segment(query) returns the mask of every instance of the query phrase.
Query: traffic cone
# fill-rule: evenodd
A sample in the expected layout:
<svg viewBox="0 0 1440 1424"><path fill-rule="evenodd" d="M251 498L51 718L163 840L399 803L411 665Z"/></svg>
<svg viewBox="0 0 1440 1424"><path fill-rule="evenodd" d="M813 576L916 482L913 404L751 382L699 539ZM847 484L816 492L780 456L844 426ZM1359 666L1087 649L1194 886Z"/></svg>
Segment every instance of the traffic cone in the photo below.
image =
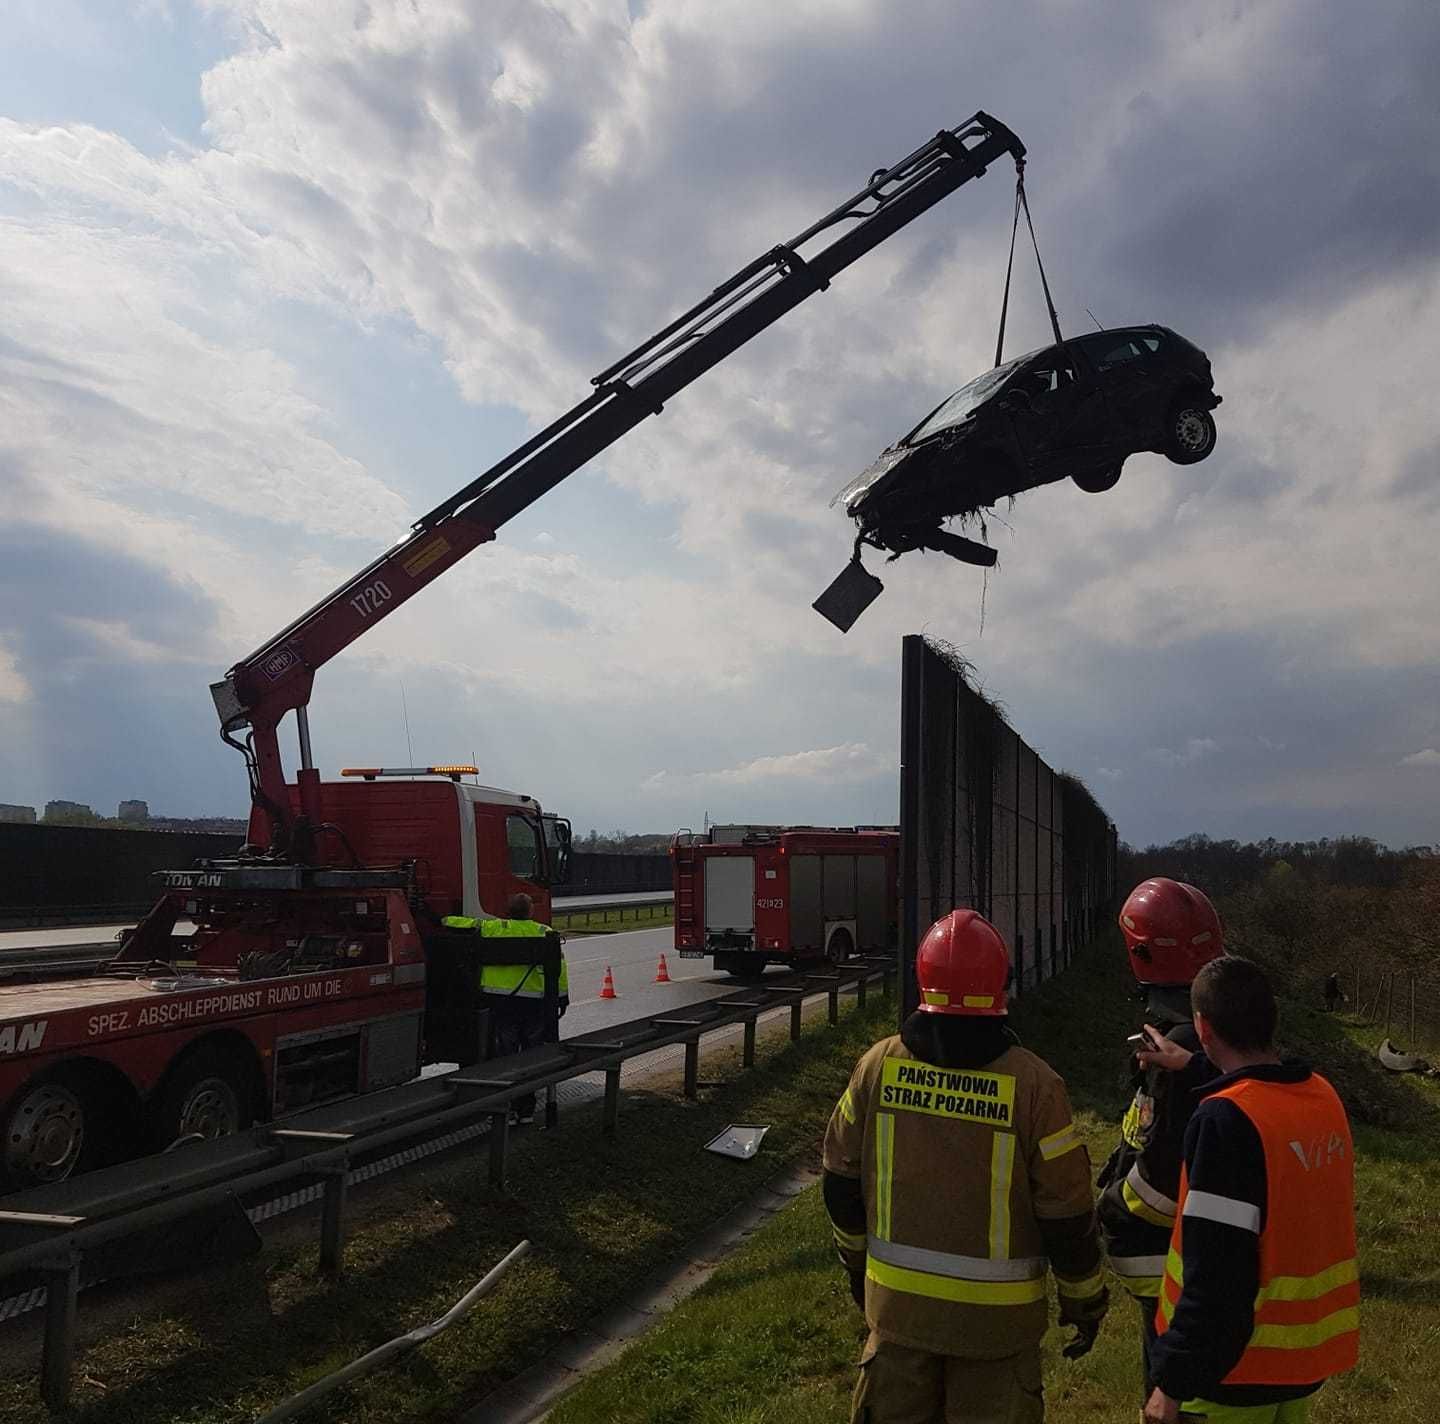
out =
<svg viewBox="0 0 1440 1424"><path fill-rule="evenodd" d="M618 996L615 990L611 966L607 965L605 969L602 985L599 997L603 999L616 999Z"/></svg>
<svg viewBox="0 0 1440 1424"><path fill-rule="evenodd" d="M659 962L656 974L653 983L669 983L674 982L669 975L665 955L662 951L659 958Z"/></svg>

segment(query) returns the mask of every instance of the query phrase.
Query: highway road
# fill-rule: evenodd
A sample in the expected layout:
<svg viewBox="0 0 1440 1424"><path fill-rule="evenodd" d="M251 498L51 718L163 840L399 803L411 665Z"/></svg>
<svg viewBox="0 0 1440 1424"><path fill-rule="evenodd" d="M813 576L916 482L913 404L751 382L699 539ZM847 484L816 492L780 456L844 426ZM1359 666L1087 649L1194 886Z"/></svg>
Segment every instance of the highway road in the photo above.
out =
<svg viewBox="0 0 1440 1424"><path fill-rule="evenodd" d="M28 928L0 931L0 961L7 951L15 951L104 944L116 939L122 930L129 927L132 921L122 923L79 925L49 928ZM617 894L583 893L555 898L553 903L556 910L595 908L646 903L670 895L665 890Z"/></svg>

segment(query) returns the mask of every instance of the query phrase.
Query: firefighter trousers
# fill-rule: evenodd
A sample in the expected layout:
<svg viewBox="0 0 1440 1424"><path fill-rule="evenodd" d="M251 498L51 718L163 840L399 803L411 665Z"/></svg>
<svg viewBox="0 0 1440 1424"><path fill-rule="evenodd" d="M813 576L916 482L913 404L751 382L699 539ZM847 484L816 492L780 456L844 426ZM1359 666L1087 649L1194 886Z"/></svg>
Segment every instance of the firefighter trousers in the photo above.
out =
<svg viewBox="0 0 1440 1424"><path fill-rule="evenodd" d="M1043 1424L1044 1408L1039 1345L1037 1341L1018 1354L992 1360L934 1354L880 1340L872 1333L863 1352L852 1405L851 1424Z"/></svg>
<svg viewBox="0 0 1440 1424"><path fill-rule="evenodd" d="M1198 1400L1185 1402L1180 1413L1180 1421L1203 1421L1207 1424L1307 1424L1311 1396L1278 1403L1254 1405L1227 1405Z"/></svg>

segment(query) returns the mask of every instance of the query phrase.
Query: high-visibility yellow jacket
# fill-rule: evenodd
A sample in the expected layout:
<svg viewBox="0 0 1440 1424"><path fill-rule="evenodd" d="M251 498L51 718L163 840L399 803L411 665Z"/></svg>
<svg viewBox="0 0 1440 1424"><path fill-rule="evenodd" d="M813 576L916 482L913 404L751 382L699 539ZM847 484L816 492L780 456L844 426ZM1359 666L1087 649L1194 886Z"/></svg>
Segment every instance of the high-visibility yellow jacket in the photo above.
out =
<svg viewBox="0 0 1440 1424"><path fill-rule="evenodd" d="M1063 1082L1039 1057L1014 1045L980 1068L941 1068L915 1057L898 1035L881 1041L861 1057L830 1119L824 1143L825 1170L861 1180L867 1234L853 1236L835 1228L845 1264L866 1270L866 1320L882 1340L941 1354L993 1359L1015 1354L1046 1329L1046 1255L1041 1222L1078 1220L1083 1240L1056 1279L1063 1303L1104 1297L1088 1155L1077 1135Z"/></svg>
<svg viewBox="0 0 1440 1424"><path fill-rule="evenodd" d="M522 962L511 964L485 964L480 967L479 986L483 993L518 1000L541 1000L544 993L544 973L542 965L531 963L528 956ZM464 916L446 916L441 922L447 928L474 931L484 938L530 939L543 937L551 932L549 927L535 920L480 919ZM568 1008L568 969L562 952L559 977L559 1007Z"/></svg>

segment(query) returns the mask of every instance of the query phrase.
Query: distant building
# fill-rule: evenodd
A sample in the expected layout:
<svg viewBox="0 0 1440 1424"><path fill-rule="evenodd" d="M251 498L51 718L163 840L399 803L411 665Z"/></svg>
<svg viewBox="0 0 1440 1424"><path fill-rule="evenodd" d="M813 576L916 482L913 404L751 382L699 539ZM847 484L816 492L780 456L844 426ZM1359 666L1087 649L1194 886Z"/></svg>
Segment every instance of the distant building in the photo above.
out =
<svg viewBox="0 0 1440 1424"><path fill-rule="evenodd" d="M90 805L61 799L63 800L52 800L46 803L43 820L51 822L78 819L98 819Z"/></svg>
<svg viewBox="0 0 1440 1424"><path fill-rule="evenodd" d="M118 805L117 818L123 822L145 822L149 820L149 814L148 803L144 800L123 800Z"/></svg>
<svg viewBox="0 0 1440 1424"><path fill-rule="evenodd" d="M31 824L37 821L36 809L32 806L0 803L0 822L9 823L22 823Z"/></svg>

